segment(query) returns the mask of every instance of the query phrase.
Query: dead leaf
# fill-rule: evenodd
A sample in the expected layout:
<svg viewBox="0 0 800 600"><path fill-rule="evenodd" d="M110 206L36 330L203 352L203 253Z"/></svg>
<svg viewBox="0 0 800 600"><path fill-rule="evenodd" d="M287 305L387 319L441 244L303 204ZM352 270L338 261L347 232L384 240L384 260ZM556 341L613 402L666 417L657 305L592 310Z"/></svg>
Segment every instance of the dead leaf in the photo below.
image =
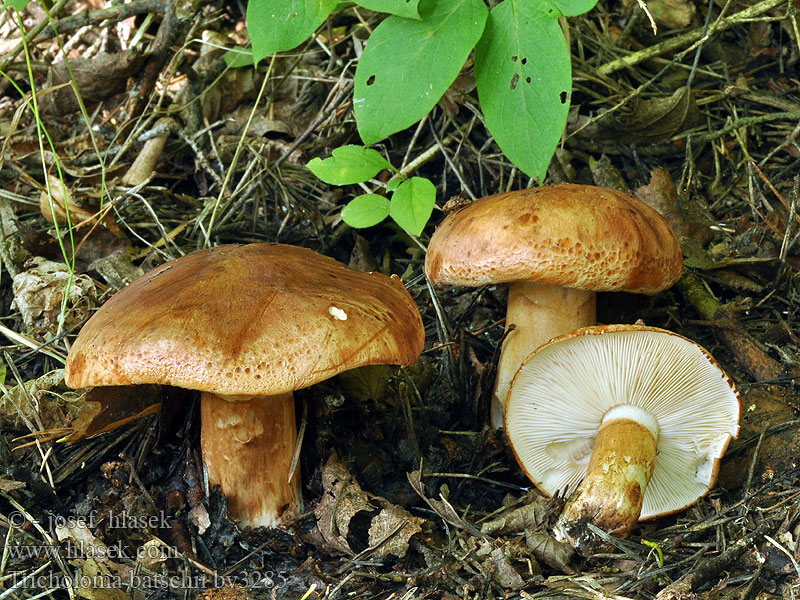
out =
<svg viewBox="0 0 800 600"><path fill-rule="evenodd" d="M374 554L384 557L392 554L400 558L404 557L408 551L410 538L414 535L421 532L424 519L413 516L402 507L395 505L388 505L372 520L369 530L369 546L374 549Z"/></svg>
<svg viewBox="0 0 800 600"><path fill-rule="evenodd" d="M605 115L598 121L598 135L610 139L618 140L622 137L627 143L650 144L666 140L684 131L702 124L702 117L695 101L694 96L688 88L680 87L670 96L635 100L626 113L616 112Z"/></svg>
<svg viewBox="0 0 800 600"><path fill-rule="evenodd" d="M507 589L520 589L525 586L525 581L513 566L509 557L504 553L502 548L495 548L490 555L490 564L494 567L493 576L499 585Z"/></svg>
<svg viewBox="0 0 800 600"><path fill-rule="evenodd" d="M393 504L384 498L363 491L348 470L346 465L339 460L337 455L333 453L323 468L322 478L324 493L315 510L318 531L329 550L352 557L356 554L349 542L363 532L351 532L354 517L359 513L367 513L369 520L367 548L359 553L359 557L373 556L385 557L391 554L401 558L407 553L410 538L421 531L424 519L412 515L403 508Z"/></svg>
<svg viewBox="0 0 800 600"><path fill-rule="evenodd" d="M126 90L128 78L136 74L144 62L145 56L132 51L121 51L112 54L101 52L90 58L77 57L69 60L69 68L63 60L51 66L48 72L47 83L41 95L40 105L43 113L49 116L59 116L78 111L80 107L71 83L71 74L74 76L78 91L87 107Z"/></svg>
<svg viewBox="0 0 800 600"><path fill-rule="evenodd" d="M421 480L421 471L417 470L406 474L409 482L414 490L430 507L435 513L447 523L451 525L467 531L471 534L479 537L483 537L482 532L472 525L463 520L448 501L441 494L439 500L431 499L426 496L424 486Z"/></svg>
<svg viewBox="0 0 800 600"><path fill-rule="evenodd" d="M650 180L647 185L637 188L634 192L634 196L650 206L662 215L677 236L695 239L706 244L712 236L708 220L696 205L687 201L681 203L675 184L669 172L661 166L652 170L650 174Z"/></svg>
<svg viewBox="0 0 800 600"><path fill-rule="evenodd" d="M0 428L17 429L40 421L44 429L59 429L69 425L80 410L83 395L70 390L65 386L63 368L50 372L38 378L10 388L0 399Z"/></svg>
<svg viewBox="0 0 800 600"><path fill-rule="evenodd" d="M199 534L202 536L211 524L207 509L205 507L201 502L189 511L189 517L191 521L197 529Z"/></svg>
<svg viewBox="0 0 800 600"><path fill-rule="evenodd" d="M628 187L622 174L619 169L615 166L607 155L603 154L598 160L594 161L590 160L590 167L594 184L597 186L609 188L625 193L629 193Z"/></svg>
<svg viewBox="0 0 800 600"><path fill-rule="evenodd" d="M377 509L370 501L369 495L363 491L342 461L333 453L323 468L322 477L324 492L314 512L317 518L317 527L329 549L348 556L355 556L355 552L350 546L347 539L351 521L356 514L363 511L371 512Z"/></svg>
<svg viewBox="0 0 800 600"><path fill-rule="evenodd" d="M91 558L79 559L70 562L79 568L74 572L78 575L76 579L76 590L78 595L89 600L130 600L130 596L122 590L130 579L130 570L121 565L101 563Z"/></svg>
<svg viewBox="0 0 800 600"><path fill-rule="evenodd" d="M474 91L476 84L474 75L470 74L460 74L454 81L439 101L439 104L452 116L458 115L461 106L468 98L470 93Z"/></svg>
<svg viewBox="0 0 800 600"><path fill-rule="evenodd" d="M647 7L656 23L659 25L669 29L683 29L691 23L697 9L691 0L648 0Z"/></svg>
<svg viewBox="0 0 800 600"><path fill-rule="evenodd" d="M573 574L577 571L569 565L570 562L575 553L575 549L570 544L561 542L546 533L538 532L526 531L525 537L527 546L538 560L552 568L560 571L566 574Z"/></svg>
<svg viewBox="0 0 800 600"><path fill-rule="evenodd" d="M90 311L95 304L96 295L95 286L89 277L70 273L66 265L50 261L40 257L35 257L26 263L26 270L14 276L12 287L14 295L12 306L17 308L20 312L29 334L38 339L45 339L54 337L59 329L59 323L64 295L67 294L66 310L62 328L68 330L78 326L86 320Z"/></svg>
<svg viewBox="0 0 800 600"><path fill-rule="evenodd" d="M24 488L27 485L23 482L16 481L0 475L0 491L6 492L10 492L15 490Z"/></svg>
<svg viewBox="0 0 800 600"><path fill-rule="evenodd" d="M489 535L503 535L517 533L540 527L545 519L552 501L548 499L540 496L534 497L532 502L521 507L509 511L498 518L484 523L481 528L482 532Z"/></svg>

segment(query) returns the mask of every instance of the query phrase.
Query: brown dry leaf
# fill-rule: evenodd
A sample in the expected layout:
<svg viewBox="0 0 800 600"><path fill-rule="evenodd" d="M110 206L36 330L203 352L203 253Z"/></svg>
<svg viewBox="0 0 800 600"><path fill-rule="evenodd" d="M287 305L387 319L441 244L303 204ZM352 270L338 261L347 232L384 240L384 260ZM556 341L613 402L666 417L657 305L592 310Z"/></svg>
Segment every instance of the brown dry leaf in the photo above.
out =
<svg viewBox="0 0 800 600"><path fill-rule="evenodd" d="M102 52L91 58L71 58L69 64L80 94L85 104L89 106L126 90L128 78L140 71L146 57L131 51L121 51L113 54ZM47 82L40 101L41 110L48 116L59 116L78 111L80 107L71 83L70 71L63 60L51 66L48 73Z"/></svg>
<svg viewBox="0 0 800 600"><path fill-rule="evenodd" d="M760 293L764 292L765 287L747 276L725 269L719 269L709 276L709 278L729 288L747 293Z"/></svg>
<svg viewBox="0 0 800 600"><path fill-rule="evenodd" d="M647 7L656 23L659 25L669 29L683 29L691 23L697 9L691 0L648 0Z"/></svg>
<svg viewBox="0 0 800 600"><path fill-rule="evenodd" d="M412 536L421 532L424 519L412 515L402 507L395 505L388 505L372 520L369 530L369 543L371 548L375 548L374 554L383 557L392 554L400 558L405 556L409 547L409 541Z"/></svg>
<svg viewBox="0 0 800 600"><path fill-rule="evenodd" d="M476 86L475 78L473 74L466 73L458 76L447 90L438 103L452 116L458 115L460 107L474 90Z"/></svg>
<svg viewBox="0 0 800 600"><path fill-rule="evenodd" d="M590 167L593 181L596 186L610 188L627 194L629 191L627 184L621 172L612 162L608 156L604 154L600 158L595 161L590 160Z"/></svg>
<svg viewBox="0 0 800 600"><path fill-rule="evenodd" d="M525 586L525 581L519 573L514 567L510 559L505 553L502 548L494 548L490 554L489 563L493 569L493 577L502 588L509 589L520 589Z"/></svg>
<svg viewBox="0 0 800 600"><path fill-rule="evenodd" d="M430 507L435 513L447 523L451 525L459 528L479 537L483 537L481 532L476 528L462 519L448 501L441 494L439 500L435 500L427 497L421 479L421 471L417 470L406 474L409 482L414 490Z"/></svg>
<svg viewBox="0 0 800 600"><path fill-rule="evenodd" d="M11 429L18 429L29 423L40 421L44 429L56 429L67 427L77 415L81 407L82 395L68 390L65 385L63 368L50 372L38 378L12 388L0 398L0 427Z"/></svg>
<svg viewBox="0 0 800 600"><path fill-rule="evenodd" d="M38 339L51 338L57 334L64 295L67 294L66 312L64 316L63 328L68 330L79 325L85 321L94 305L96 296L95 287L91 279L84 275L71 274L65 264L49 261L41 257L35 257L26 263L26 270L14 276L12 288L15 296L11 306L17 308L20 312L29 334Z"/></svg>
<svg viewBox="0 0 800 600"><path fill-rule="evenodd" d="M0 475L0 491L6 492L10 492L15 490L24 488L27 485L23 482L16 481Z"/></svg>
<svg viewBox="0 0 800 600"><path fill-rule="evenodd" d="M702 124L702 117L695 101L694 96L688 88L680 87L670 96L653 98L634 101L627 114L613 113L600 118L598 135L616 140L623 136L627 143L650 144L666 140L684 131Z"/></svg>
<svg viewBox="0 0 800 600"><path fill-rule="evenodd" d="M254 596L249 589L239 584L226 584L219 587L210 588L203 591L197 596L198 600L249 600Z"/></svg>
<svg viewBox="0 0 800 600"><path fill-rule="evenodd" d="M315 510L318 530L328 548L336 552L350 556L355 556L355 552L351 547L349 541L351 522L358 513L365 512L370 513L371 517L368 532L368 541L369 547L361 554L386 558L390 553L400 558L406 555L410 538L420 532L424 519L413 516L400 506L393 505L384 498L363 491L344 464L333 453L323 468L322 478L324 493Z"/></svg>
<svg viewBox="0 0 800 600"><path fill-rule="evenodd" d="M651 170L649 183L636 189L633 196L647 204L661 214L678 237L685 237L697 240L702 244L708 242L712 235L707 218L692 204L687 206L681 204L677 190L670 173L662 167Z"/></svg>
<svg viewBox="0 0 800 600"><path fill-rule="evenodd" d="M517 533L540 527L545 519L551 500L540 496L532 498L532 502L521 507L509 511L500 517L484 523L481 528L482 532L488 535L501 535Z"/></svg>
<svg viewBox="0 0 800 600"><path fill-rule="evenodd" d="M218 132L218 134L227 135L240 135L249 122L248 136L257 137L263 137L269 134L282 134L291 138L295 137L295 132L290 121L282 119L269 117L265 109L257 112L255 116L250 120L251 107L247 106L243 106L231 113L226 113L226 123Z"/></svg>
<svg viewBox="0 0 800 600"><path fill-rule="evenodd" d="M69 562L77 567L80 576L76 579L77 591L80 596L89 600L126 600L130 597L121 589L130 576L130 568L111 559L124 558L122 545L109 547L92 533L87 524L79 520L65 520L56 526L56 537L61 542L70 542L73 547L72 555L79 557Z"/></svg>
<svg viewBox="0 0 800 600"><path fill-rule="evenodd" d="M323 468L322 477L324 492L315 510L318 529L329 549L348 556L356 555L347 540L351 521L356 514L363 511L371 512L377 509L370 501L370 495L363 491L342 461L333 453Z"/></svg>
<svg viewBox="0 0 800 600"><path fill-rule="evenodd" d="M20 224L18 221L10 202L0 202L0 233L4 241L0 246L0 258L4 267L12 277L18 274L22 269L24 264L31 256L24 246L20 234Z"/></svg>
<svg viewBox="0 0 800 600"><path fill-rule="evenodd" d="M101 560L107 560L108 554L108 547L93 534L86 523L78 519L74 520L62 519L56 526L55 531L57 539L62 542L68 541L74 544L80 550L88 550L94 551L96 557L102 557Z"/></svg>
<svg viewBox="0 0 800 600"><path fill-rule="evenodd" d="M575 549L570 544L557 541L556 539L545 533L541 533L526 531L525 537L527 546L538 560L552 568L560 571L566 574L573 574L577 571L569 565L570 562L575 553Z"/></svg>
<svg viewBox="0 0 800 600"><path fill-rule="evenodd" d="M202 536L211 525L209 514L204 504L200 503L189 511L189 519L194 524L197 529L199 534Z"/></svg>
<svg viewBox="0 0 800 600"><path fill-rule="evenodd" d="M107 561L102 563L91 558L79 559L70 562L77 567L76 590L79 596L88 600L130 600L130 596L122 590L130 579L130 570L118 564Z"/></svg>

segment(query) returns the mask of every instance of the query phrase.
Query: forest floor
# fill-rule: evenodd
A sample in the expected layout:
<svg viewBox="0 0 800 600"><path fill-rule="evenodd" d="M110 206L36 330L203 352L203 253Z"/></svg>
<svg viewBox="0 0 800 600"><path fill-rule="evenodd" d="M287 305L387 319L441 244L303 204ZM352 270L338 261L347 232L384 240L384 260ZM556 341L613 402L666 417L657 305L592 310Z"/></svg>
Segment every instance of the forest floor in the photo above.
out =
<svg viewBox="0 0 800 600"><path fill-rule="evenodd" d="M686 269L678 285L656 296L598 294L600 323L646 322L698 341L716 357L743 393L741 435L729 446L716 487L695 506L672 516L641 523L626 540L611 540L608 551L586 558L571 555L547 536L561 501L542 498L519 469L504 439L487 428L488 403L505 315L505 285L432 291L425 283L423 251L449 200L475 198L535 184L503 157L483 124L470 65L422 124L377 145L395 166L412 163L437 186L437 210L417 242L389 222L358 231L341 222L341 206L361 189L323 185L303 165L345 143L359 143L349 93L361 26L375 27L379 14L336 11L319 39L274 59L263 97L258 95L269 66L228 68L219 47L247 44L242 3L208 2L181 19L167 0L135 0L125 5L83 0L53 4L56 35L37 2L22 11L23 30L11 9L0 17L0 257L4 379L0 404L0 599L49 596L103 600L159 598L424 599L487 598L796 598L800 593L799 377L800 373L800 83L797 5L785 2L658 0L658 34L636 2L604 0L587 15L566 20L574 59L571 116L545 183L589 183L630 192L662 212L681 237ZM224 497L204 489L200 455L198 399L191 394L168 394L155 412L147 401L133 407L66 388L62 368L71 342L90 314L118 289L153 267L210 244L277 242L305 246L359 268L400 275L421 311L428 339L418 364L330 380L295 394L305 428L300 466L306 510L283 530L239 530L228 518ZM54 226L44 173L58 193L56 155L73 205L73 228ZM138 186L124 176L148 139L166 139L163 153ZM373 529L383 509L398 510L413 527L398 527L376 543ZM67 53L84 105L77 102L62 58ZM102 404L106 422L125 425L96 434ZM35 85L39 126L30 100ZM62 311L66 280L72 291Z"/></svg>

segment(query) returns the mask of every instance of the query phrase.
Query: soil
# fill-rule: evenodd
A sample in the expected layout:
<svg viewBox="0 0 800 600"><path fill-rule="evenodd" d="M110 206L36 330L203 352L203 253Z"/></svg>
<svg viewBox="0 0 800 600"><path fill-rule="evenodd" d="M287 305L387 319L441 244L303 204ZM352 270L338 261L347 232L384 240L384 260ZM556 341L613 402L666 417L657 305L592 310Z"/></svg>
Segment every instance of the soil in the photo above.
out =
<svg viewBox="0 0 800 600"><path fill-rule="evenodd" d="M653 296L601 292L597 298L599 323L645 323L694 339L710 351L738 385L742 398L741 434L729 447L716 486L692 508L638 525L626 540L606 539L602 551L581 557L549 536L563 500L543 497L519 469L504 434L488 427L489 403L505 321L506 286L434 289L425 282L423 249L447 210L478 197L536 185L504 157L482 123L471 64L423 122L376 145L397 166L430 151L414 172L436 184L438 206L418 240L389 221L358 231L341 222L341 207L362 189L324 185L304 165L358 139L348 87L361 41L354 32L360 19L373 28L382 15L345 6L331 15L324 38L254 67L227 69L220 51L201 41L246 46L243 4L207 3L177 17L164 1L138 0L121 6L85 0L54 5L58 34L45 27L24 51L15 50L21 34L48 20L42 6L31 2L22 12L22 29L8 10L0 21L0 196L4 379L0 412L0 598L78 597L96 600L179 598L238 599L672 598L795 598L800 591L799 453L800 295L798 236L800 86L797 18L792 4L652 2L658 34L637 3L604 0L586 15L565 19L574 60L571 116L545 182L597 184L633 194L661 212L680 236L686 270L676 286ZM303 437L299 465L306 508L281 529L240 529L228 516L226 498L204 482L199 435L199 399L193 391L146 386L103 392L69 389L63 382L63 362L81 326L114 292L152 268L204 246L273 241L304 246L358 268L400 276L423 316L426 348L414 366L364 368L299 391L295 396ZM128 170L150 141L162 139L163 149L138 182ZM52 202L81 207L70 227L58 219L44 190L49 180ZM84 105L68 87L63 52L67 52ZM29 108L34 88L42 99L37 108L49 140ZM257 93L271 68L264 98ZM138 31L143 44L129 44Z"/></svg>

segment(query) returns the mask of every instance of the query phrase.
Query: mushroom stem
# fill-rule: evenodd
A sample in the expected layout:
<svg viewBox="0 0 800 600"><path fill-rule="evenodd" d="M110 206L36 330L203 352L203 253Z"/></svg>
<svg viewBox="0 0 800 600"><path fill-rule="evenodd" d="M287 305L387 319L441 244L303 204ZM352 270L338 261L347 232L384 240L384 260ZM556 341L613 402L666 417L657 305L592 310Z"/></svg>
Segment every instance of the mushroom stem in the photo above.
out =
<svg viewBox="0 0 800 600"><path fill-rule="evenodd" d="M201 398L201 442L204 466L207 473L209 488L217 484L229 500L229 513L241 526L274 527L284 522L300 510L302 499L297 468L289 482L289 475L296 442L296 423L293 397L291 393L266 397L224 397L203 391Z"/></svg>
<svg viewBox="0 0 800 600"><path fill-rule="evenodd" d="M555 337L582 327L596 324L596 292L577 289L557 287L526 281L516 281L509 285L506 319L506 330L512 323L516 328L507 334L503 344L497 370L497 377L491 410L491 422L495 429L503 428L504 407L511 382L523 361L541 345Z"/></svg>
<svg viewBox="0 0 800 600"><path fill-rule="evenodd" d="M555 526L555 536L562 541L569 541L580 551L591 550L599 542L586 526L587 521L615 537L625 538L639 519L645 491L654 470L659 429L656 419L649 413L641 408L629 405L620 405L609 410L603 417L588 466L587 473L577 490L569 499Z"/></svg>

